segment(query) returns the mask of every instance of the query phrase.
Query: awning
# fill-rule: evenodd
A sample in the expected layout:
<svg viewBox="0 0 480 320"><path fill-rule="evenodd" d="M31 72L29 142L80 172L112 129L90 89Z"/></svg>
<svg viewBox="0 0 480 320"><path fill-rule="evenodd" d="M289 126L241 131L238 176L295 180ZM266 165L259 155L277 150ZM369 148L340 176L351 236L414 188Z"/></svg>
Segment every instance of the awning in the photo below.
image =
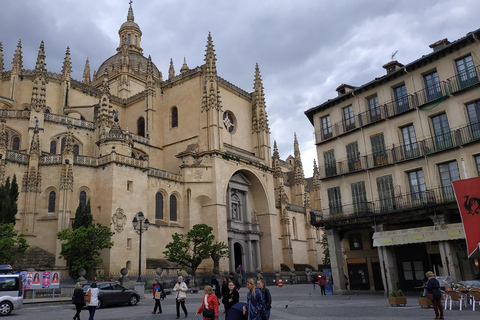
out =
<svg viewBox="0 0 480 320"><path fill-rule="evenodd" d="M465 236L462 223L451 224L438 226L432 226L416 228L389 231L375 232L373 235L373 246L376 247L400 245L418 243L440 241L445 241L461 239L465 239Z"/></svg>

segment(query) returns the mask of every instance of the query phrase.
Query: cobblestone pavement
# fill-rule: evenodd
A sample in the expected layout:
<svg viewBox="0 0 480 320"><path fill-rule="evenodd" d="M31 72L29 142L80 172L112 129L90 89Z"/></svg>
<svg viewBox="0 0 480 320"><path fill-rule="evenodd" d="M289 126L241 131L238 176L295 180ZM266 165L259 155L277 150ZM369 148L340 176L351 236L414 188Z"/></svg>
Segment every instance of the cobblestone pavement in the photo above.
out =
<svg viewBox="0 0 480 320"><path fill-rule="evenodd" d="M404 319L418 320L435 318L433 308L426 309L419 306L417 296L407 296L407 305L399 307L390 306L383 294L368 292L352 292L347 295L331 295L321 296L319 288L315 291L312 285L289 285L282 288L269 287L272 295L272 320L291 319L319 319L326 320L354 318L359 320L366 319ZM96 311L95 320L110 319L175 319L175 304L172 296L168 296L166 300L162 301L163 314L157 315L152 315L153 301L148 294L146 299L142 299L136 307L123 306L102 308ZM19 320L36 318L36 320L57 319L72 319L74 312L74 307L68 302L61 302L57 299L46 303L39 303L25 304L23 309L14 311L9 319ZM480 320L480 306L474 313L470 305L461 312L456 305L455 310L444 310L445 319ZM186 306L189 311L188 319L196 319L195 312L201 303L202 299L202 293L188 294ZM241 288L240 293L241 301L246 301L246 288ZM81 315L81 319L88 319L88 311L84 310ZM224 320L222 312L219 319Z"/></svg>

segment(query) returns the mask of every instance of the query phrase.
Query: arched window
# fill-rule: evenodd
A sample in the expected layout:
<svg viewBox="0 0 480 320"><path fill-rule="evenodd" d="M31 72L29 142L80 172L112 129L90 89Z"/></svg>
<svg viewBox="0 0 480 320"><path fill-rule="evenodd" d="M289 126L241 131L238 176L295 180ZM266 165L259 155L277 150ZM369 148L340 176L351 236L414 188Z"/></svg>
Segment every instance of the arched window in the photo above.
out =
<svg viewBox="0 0 480 320"><path fill-rule="evenodd" d="M73 153L75 156L79 155L79 146L75 144L73 147Z"/></svg>
<svg viewBox="0 0 480 320"><path fill-rule="evenodd" d="M20 148L20 138L18 137L14 137L13 140L12 145L12 149L18 151Z"/></svg>
<svg viewBox="0 0 480 320"><path fill-rule="evenodd" d="M66 139L64 136L61 140L61 152L62 154L65 146L66 140Z"/></svg>
<svg viewBox="0 0 480 320"><path fill-rule="evenodd" d="M50 109L47 108L45 111L45 113L49 113L48 114L50 113Z"/></svg>
<svg viewBox="0 0 480 320"><path fill-rule="evenodd" d="M55 191L51 191L49 194L48 205L48 213L53 213L55 212L56 200L56 195Z"/></svg>
<svg viewBox="0 0 480 320"><path fill-rule="evenodd" d="M163 208L163 195L159 192L157 192L155 196L155 219L159 219L162 220L164 219Z"/></svg>
<svg viewBox="0 0 480 320"><path fill-rule="evenodd" d="M170 221L177 221L177 200L176 196L172 195L170 197Z"/></svg>
<svg viewBox="0 0 480 320"><path fill-rule="evenodd" d="M145 137L145 119L142 117L140 117L137 121L137 134L140 136Z"/></svg>
<svg viewBox="0 0 480 320"><path fill-rule="evenodd" d="M177 107L173 106L171 110L171 128L178 127L178 111Z"/></svg>
<svg viewBox="0 0 480 320"><path fill-rule="evenodd" d="M86 192L82 190L79 195L79 204L82 206L86 206L87 200L87 196Z"/></svg>
<svg viewBox="0 0 480 320"><path fill-rule="evenodd" d="M56 141L51 141L50 146L50 154L56 154L56 149L57 145Z"/></svg>
<svg viewBox="0 0 480 320"><path fill-rule="evenodd" d="M292 219L293 238L296 239L298 238L297 225L296 219L294 216Z"/></svg>

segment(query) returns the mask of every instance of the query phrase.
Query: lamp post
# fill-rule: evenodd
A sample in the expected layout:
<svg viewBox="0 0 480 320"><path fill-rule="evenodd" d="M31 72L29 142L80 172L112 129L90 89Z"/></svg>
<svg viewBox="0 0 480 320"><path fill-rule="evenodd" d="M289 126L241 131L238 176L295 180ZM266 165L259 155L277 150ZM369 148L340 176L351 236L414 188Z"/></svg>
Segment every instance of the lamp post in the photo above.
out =
<svg viewBox="0 0 480 320"><path fill-rule="evenodd" d="M139 234L139 270L137 282L141 282L141 261L142 241L142 233L146 231L147 231L148 227L149 227L149 223L148 219L145 219L144 213L140 211L137 214L133 219L132 222L134 228Z"/></svg>

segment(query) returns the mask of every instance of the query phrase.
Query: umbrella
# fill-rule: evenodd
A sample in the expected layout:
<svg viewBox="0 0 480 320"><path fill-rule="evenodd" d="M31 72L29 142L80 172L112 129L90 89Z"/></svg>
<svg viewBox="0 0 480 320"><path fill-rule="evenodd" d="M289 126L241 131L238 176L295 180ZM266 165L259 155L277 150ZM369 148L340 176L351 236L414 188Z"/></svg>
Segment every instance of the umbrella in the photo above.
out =
<svg viewBox="0 0 480 320"><path fill-rule="evenodd" d="M243 302L238 302L229 309L227 315L226 320L244 320L245 318L243 314L243 306L245 306L247 304Z"/></svg>

